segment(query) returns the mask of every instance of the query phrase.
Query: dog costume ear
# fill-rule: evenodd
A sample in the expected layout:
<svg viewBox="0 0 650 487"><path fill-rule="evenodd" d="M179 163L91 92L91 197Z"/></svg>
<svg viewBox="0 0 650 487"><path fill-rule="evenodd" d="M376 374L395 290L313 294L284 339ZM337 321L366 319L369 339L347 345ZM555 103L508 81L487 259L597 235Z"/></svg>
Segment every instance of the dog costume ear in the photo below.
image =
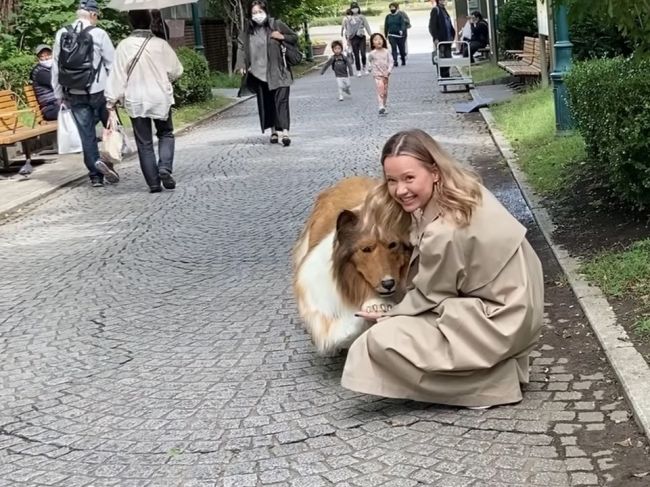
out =
<svg viewBox="0 0 650 487"><path fill-rule="evenodd" d="M344 210L339 213L337 220L336 228L337 232L341 231L343 229L348 228L355 225L358 221L358 216L352 211L348 210Z"/></svg>

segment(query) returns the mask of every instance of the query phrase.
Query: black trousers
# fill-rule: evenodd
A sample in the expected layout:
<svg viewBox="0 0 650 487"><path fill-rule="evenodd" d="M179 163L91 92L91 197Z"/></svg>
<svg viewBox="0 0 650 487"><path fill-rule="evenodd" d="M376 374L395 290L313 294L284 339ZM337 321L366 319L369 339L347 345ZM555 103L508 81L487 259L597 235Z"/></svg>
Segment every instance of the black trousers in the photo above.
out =
<svg viewBox="0 0 650 487"><path fill-rule="evenodd" d="M167 120L154 119L138 117L139 118L131 118L141 169L146 182L149 187L160 186L160 172L172 173L175 147L175 140L171 109ZM158 140L158 147L159 157L157 162L153 142L152 123L155 127Z"/></svg>
<svg viewBox="0 0 650 487"><path fill-rule="evenodd" d="M356 67L357 71L361 71L362 64L365 69L367 63L366 52L366 36L361 37L356 35L349 39L352 48Z"/></svg>
<svg viewBox="0 0 650 487"><path fill-rule="evenodd" d="M393 59L394 63L398 63L398 50L399 52L399 56L403 63L405 60L406 55L405 50L405 43L406 39L403 37L399 37L389 36L389 40L391 47L391 52Z"/></svg>
<svg viewBox="0 0 650 487"><path fill-rule="evenodd" d="M281 87L274 90L269 90L268 83L261 80L248 72L247 87L256 94L258 109L262 133L269 128L279 131L290 129L290 108L289 103L290 91L290 87Z"/></svg>
<svg viewBox="0 0 650 487"><path fill-rule="evenodd" d="M452 58L451 47L450 43L440 46L439 50L441 58ZM440 76L443 78L448 78L450 75L450 67L440 67Z"/></svg>

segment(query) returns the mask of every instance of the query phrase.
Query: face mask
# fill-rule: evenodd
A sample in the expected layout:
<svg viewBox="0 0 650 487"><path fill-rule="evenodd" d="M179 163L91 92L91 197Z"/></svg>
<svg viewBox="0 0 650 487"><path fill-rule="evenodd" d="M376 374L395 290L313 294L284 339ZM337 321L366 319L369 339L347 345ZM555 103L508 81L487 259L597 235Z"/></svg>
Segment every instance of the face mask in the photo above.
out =
<svg viewBox="0 0 650 487"><path fill-rule="evenodd" d="M252 20L258 24L259 25L263 24L266 20L267 16L267 14L263 12L259 12L252 15Z"/></svg>
<svg viewBox="0 0 650 487"><path fill-rule="evenodd" d="M353 8L352 11L353 14L357 14L359 13L359 9L357 8Z"/></svg>
<svg viewBox="0 0 650 487"><path fill-rule="evenodd" d="M390 11L391 13L395 13L396 11L396 9L395 8L391 8Z"/></svg>
<svg viewBox="0 0 650 487"><path fill-rule="evenodd" d="M45 59L47 60L42 60L38 62L45 67L51 68L53 61L52 59Z"/></svg>

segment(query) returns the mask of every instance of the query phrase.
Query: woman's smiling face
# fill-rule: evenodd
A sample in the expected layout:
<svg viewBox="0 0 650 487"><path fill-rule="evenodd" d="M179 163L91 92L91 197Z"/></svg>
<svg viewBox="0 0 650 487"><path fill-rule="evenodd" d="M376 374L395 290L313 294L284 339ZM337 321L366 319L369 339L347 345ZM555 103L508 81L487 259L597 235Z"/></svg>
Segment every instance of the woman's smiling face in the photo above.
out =
<svg viewBox="0 0 650 487"><path fill-rule="evenodd" d="M435 169L429 169L417 159L410 155L387 156L384 162L384 173L390 195L401 205L404 211L411 213L426 206L433 195L433 188L440 178L439 172Z"/></svg>

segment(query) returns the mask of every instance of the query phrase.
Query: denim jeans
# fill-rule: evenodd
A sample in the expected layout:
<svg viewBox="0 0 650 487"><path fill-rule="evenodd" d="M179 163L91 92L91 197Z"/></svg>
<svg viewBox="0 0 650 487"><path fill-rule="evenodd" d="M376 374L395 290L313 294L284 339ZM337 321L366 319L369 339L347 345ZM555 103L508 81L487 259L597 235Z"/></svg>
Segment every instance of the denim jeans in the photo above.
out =
<svg viewBox="0 0 650 487"><path fill-rule="evenodd" d="M89 172L90 179L96 178L103 179L103 175L95 167L95 163L100 157L96 134L96 124L101 121L105 128L108 118L108 112L106 108L106 101L103 91L88 95L70 94L67 101L78 129L82 145L84 162Z"/></svg>
<svg viewBox="0 0 650 487"><path fill-rule="evenodd" d="M175 139L173 131L173 125L171 109L167 120L163 120L139 117L131 119L142 172L146 182L149 187L155 187L160 185L160 179L159 174L162 172L172 173L175 145ZM152 123L155 125L158 142L159 162L157 163L153 144Z"/></svg>

